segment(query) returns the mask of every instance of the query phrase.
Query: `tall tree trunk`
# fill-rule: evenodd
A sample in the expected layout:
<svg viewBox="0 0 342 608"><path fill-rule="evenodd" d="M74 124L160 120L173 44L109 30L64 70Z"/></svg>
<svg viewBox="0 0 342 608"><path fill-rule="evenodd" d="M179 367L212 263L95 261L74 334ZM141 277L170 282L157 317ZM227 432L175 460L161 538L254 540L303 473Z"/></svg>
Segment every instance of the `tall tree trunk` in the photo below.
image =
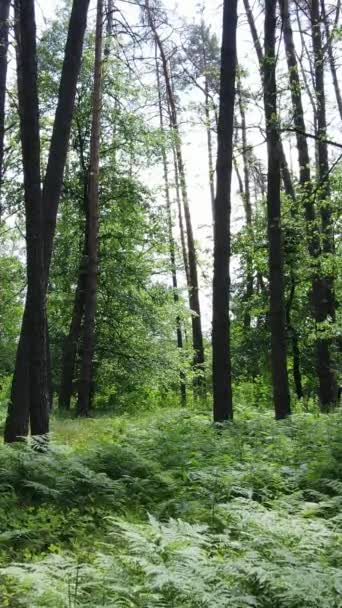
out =
<svg viewBox="0 0 342 608"><path fill-rule="evenodd" d="M92 123L90 147L90 157L88 191L87 236L87 270L85 290L83 334L79 389L78 393L77 414L81 416L88 416L90 407L93 372L93 360L95 344L95 324L97 296L98 248L97 244L98 240L99 159L100 147L102 90L103 18L103 0L97 0L97 10L95 48L94 81L92 113Z"/></svg>
<svg viewBox="0 0 342 608"><path fill-rule="evenodd" d="M178 307L179 303L177 272L176 260L175 243L173 233L173 227L169 180L168 163L166 151L164 145L162 145L162 154L164 178L165 196L167 216L169 241L171 271L173 291L173 297L176 309ZM162 101L160 77L157 53L157 46L156 48L156 70L158 94L159 115L160 121L160 127L162 134L165 133ZM183 337L181 321L179 314L177 312L176 323L176 335L179 352L181 354L183 350ZM181 368L180 375L180 387L181 401L184 406L186 403L186 380L184 370Z"/></svg>
<svg viewBox="0 0 342 608"><path fill-rule="evenodd" d="M232 162L233 157L234 117L236 62L237 0L224 0L223 15L223 31L221 57L220 103L218 129L218 147L216 172L217 176L214 223L214 266L213 289L213 322L212 337L213 359L213 413L215 422L221 422L233 418L233 409L230 340L230 320L229 316L230 296L230 262L231 244L230 235Z"/></svg>
<svg viewBox="0 0 342 608"><path fill-rule="evenodd" d="M2 206L1 197L3 174L4 143L5 127L5 110L6 92L7 70L7 57L8 43L9 21L8 23L10 6L10 0L3 0L0 4L0 221L2 214Z"/></svg>
<svg viewBox="0 0 342 608"><path fill-rule="evenodd" d="M87 253L88 249L87 226L86 222L86 226L82 256L79 267L78 276L70 325L68 334L65 339L63 347L61 378L59 392L59 408L69 411L72 397L77 355L79 346L81 331L82 321L84 314L86 279ZM84 166L84 195L83 200L84 204L83 212L87 213L88 189L88 172Z"/></svg>
<svg viewBox="0 0 342 608"><path fill-rule="evenodd" d="M329 280L321 276L319 267L321 250L319 234L317 230L311 178L309 153L307 141L305 135L306 131L298 68L288 5L288 0L280 0L280 5L283 24L283 31L288 67L297 144L300 179L305 210L305 216L307 228L309 254L313 262L312 293L313 310L315 321L318 323L325 319L325 286ZM316 364L320 387L320 394L325 391L325 384L327 380L327 373L334 376L333 370L328 371L330 366L329 346L326 341L323 345L319 339L316 345ZM319 104L314 104L315 114L318 118L317 108Z"/></svg>
<svg viewBox="0 0 342 608"><path fill-rule="evenodd" d="M46 332L46 292L44 282L43 218L40 167L40 146L37 71L36 34L34 0L16 0L15 8L18 73L18 92L24 180L26 225L27 269L27 314L29 330L28 339L29 371L30 419L32 435L44 435L49 432L48 383Z"/></svg>
<svg viewBox="0 0 342 608"><path fill-rule="evenodd" d="M182 253L184 269L188 289L190 289L190 278L189 263L187 247L186 242L186 235L184 225L182 209L180 187L179 180L179 176L176 153L174 144L172 146L173 158L174 162L174 166L175 186L178 215L179 226L181 242Z"/></svg>
<svg viewBox="0 0 342 608"><path fill-rule="evenodd" d="M333 51L332 38L330 30L328 18L326 14L325 5L325 0L320 0L321 8L321 17L324 24L326 36L326 45L332 79L336 98L337 105L341 121L342 121L342 98L338 80L334 54Z"/></svg>
<svg viewBox="0 0 342 608"><path fill-rule="evenodd" d="M44 219L44 282L46 291L53 245L59 200L61 193L75 99L77 82L80 69L84 36L86 25L89 0L73 0L61 78L56 112L42 194ZM29 422L29 398L28 347L29 321L26 309L26 303L18 346L10 400L5 428L4 438L6 442L11 443L28 434Z"/></svg>
<svg viewBox="0 0 342 608"><path fill-rule="evenodd" d="M265 7L264 99L267 141L268 167L267 209L268 221L269 258L271 350L274 402L276 419L283 419L291 413L288 382L286 346L286 318L284 296L283 256L281 224L280 173L280 140L277 119L276 59L275 52L276 18L276 0L266 0Z"/></svg>
<svg viewBox="0 0 342 608"><path fill-rule="evenodd" d="M64 410L69 410L73 391L73 385L75 373L76 361L80 338L82 320L84 313L85 287L85 255L80 264L78 276L78 280L74 298L74 302L71 321L68 335L66 336L63 348L62 362L61 381L59 393L59 407Z"/></svg>
<svg viewBox="0 0 342 608"><path fill-rule="evenodd" d="M261 79L262 83L264 76L264 55L256 27L252 11L248 0L244 0L244 5L247 18L249 25L254 46L258 60ZM282 142L280 137L279 144L279 149L281 172L285 191L287 195L294 199L295 195L290 172L289 170L287 161Z"/></svg>
<svg viewBox="0 0 342 608"><path fill-rule="evenodd" d="M213 219L214 217L215 190L215 177L213 154L212 134L211 123L210 103L208 81L206 76L205 79L205 114L206 124L207 140L208 158L208 162L209 182Z"/></svg>
<svg viewBox="0 0 342 608"><path fill-rule="evenodd" d="M242 97L241 78L238 72L238 78L237 97L241 120L242 146L243 172L244 179L243 198L246 220L247 229L251 232L252 228L252 212L250 188L249 161L248 152L246 116L243 98ZM249 306L253 293L253 262L250 254L247 254L247 279L246 292L245 296L247 309L245 314L244 323L245 328L249 330L251 323L251 316L249 310Z"/></svg>
<svg viewBox="0 0 342 608"><path fill-rule="evenodd" d="M204 83L204 107L206 126L208 158L208 170L210 194L211 198L212 218L214 218L215 185L214 157L213 152L211 121L211 109L207 68L208 61L207 60L207 54L205 34L205 23L202 18L201 25L202 52Z"/></svg>
<svg viewBox="0 0 342 608"><path fill-rule="evenodd" d="M315 77L314 81L317 110L318 144L318 174L319 186L317 197L320 208L322 240L322 251L324 255L332 255L334 251L334 243L332 213L330 202L329 167L328 150L326 141L327 135L324 78L324 65L321 32L321 18L319 6L319 0L312 0L311 5L312 33L312 44L313 48ZM322 330L318 326L317 352L317 372L319 380L319 395L322 411L327 411L337 403L337 383L330 350L330 340L324 337ZM317 322L323 323L330 319L335 320L336 309L334 289L334 278L332 274L320 281L322 291Z"/></svg>
<svg viewBox="0 0 342 608"><path fill-rule="evenodd" d="M159 36L154 19L153 10L151 9L149 0L146 0L145 5L148 21L160 54L167 95L170 108L171 126L174 134L174 138L180 188L182 195L187 237L189 267L190 289L190 306L192 313L192 331L194 355L194 369L196 375L194 385L197 394L204 396L205 391L204 347L203 340L199 294L199 287L197 265L197 258L187 191L185 172L178 122L176 104L167 60L162 42Z"/></svg>
<svg viewBox="0 0 342 608"><path fill-rule="evenodd" d="M279 157L282 179L286 195L290 200L295 201L295 192L290 171L288 165L282 141L279 133L278 132L279 142ZM249 0L244 0L244 4L255 49L258 59L261 80L263 83L264 77L264 54L259 39L253 16L253 14L249 4ZM299 389L300 364L297 334L291 324L291 310L289 310L287 316L288 328L292 344L294 378L295 386ZM295 274L294 267L294 260L291 260L291 290L294 284L293 282ZM301 390L297 390L297 395L300 399L302 395Z"/></svg>

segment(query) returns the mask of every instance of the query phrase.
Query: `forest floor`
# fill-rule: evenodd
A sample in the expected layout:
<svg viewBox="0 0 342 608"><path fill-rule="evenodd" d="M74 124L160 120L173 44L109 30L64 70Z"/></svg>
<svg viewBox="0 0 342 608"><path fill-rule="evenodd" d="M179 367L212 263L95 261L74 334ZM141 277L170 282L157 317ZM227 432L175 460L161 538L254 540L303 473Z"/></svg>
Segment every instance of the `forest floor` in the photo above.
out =
<svg viewBox="0 0 342 608"><path fill-rule="evenodd" d="M90 419L85 421L54 420L50 450L46 454L36 453L30 446L0 447L0 606L14 608L138 607L207 608L342 608L342 415L318 416L300 413L284 423L274 423L271 414L240 409L235 422L220 430L213 428L209 414L175 410L152 412L143 416Z"/></svg>

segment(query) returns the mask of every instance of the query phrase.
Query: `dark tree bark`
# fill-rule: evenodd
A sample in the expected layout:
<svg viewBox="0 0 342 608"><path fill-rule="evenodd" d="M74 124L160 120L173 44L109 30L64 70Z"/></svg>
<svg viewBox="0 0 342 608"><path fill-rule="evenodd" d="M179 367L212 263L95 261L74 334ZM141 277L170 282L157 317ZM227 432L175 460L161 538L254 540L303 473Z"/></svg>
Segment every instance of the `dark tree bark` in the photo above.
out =
<svg viewBox="0 0 342 608"><path fill-rule="evenodd" d="M4 144L5 124L5 108L6 92L7 70L7 61L8 40L9 24L8 20L9 18L10 0L2 0L0 3L0 221L2 214L1 191L2 189L3 171Z"/></svg>
<svg viewBox="0 0 342 608"><path fill-rule="evenodd" d="M252 11L248 0L244 0L244 5L249 25L254 46L258 60L261 79L263 83L264 73L264 55L256 27ZM295 198L295 194L289 169L281 138L280 137L279 149L281 169L281 173L286 194L293 199Z"/></svg>
<svg viewBox="0 0 342 608"><path fill-rule="evenodd" d="M333 83L336 99L338 110L342 122L342 98L338 79L337 72L333 50L332 40L328 18L326 14L325 5L325 0L320 0L321 10L321 17L324 24L325 31L326 37L326 45L330 68Z"/></svg>
<svg viewBox="0 0 342 608"><path fill-rule="evenodd" d="M66 336L63 349L61 379L61 383L59 393L59 407L64 410L70 410L71 400L73 391L76 361L81 331L82 320L84 313L85 287L85 282L84 258L80 266L77 285L75 295L71 321L68 335Z"/></svg>
<svg viewBox="0 0 342 608"><path fill-rule="evenodd" d="M162 147L162 155L164 178L164 183L166 207L167 214L170 257L171 272L173 291L173 297L176 309L179 303L178 285L176 259L175 243L173 233L173 226L171 202L168 165L167 155L164 145ZM165 133L160 77L157 53L156 54L156 70L158 94L158 100L160 124L161 133ZM176 319L176 332L177 344L180 354L183 350L183 337L181 320L178 313ZM181 402L185 406L187 397L186 392L186 380L184 371L180 370L180 386Z"/></svg>
<svg viewBox="0 0 342 608"><path fill-rule="evenodd" d="M44 282L43 218L40 167L40 147L36 41L36 34L34 0L16 0L15 7L17 53L18 92L24 180L26 228L27 266L27 315L29 331L28 335L30 415L31 434L39 436L47 434L49 429L48 385L46 315L46 292Z"/></svg>
<svg viewBox="0 0 342 608"><path fill-rule="evenodd" d="M311 5L312 35L312 42L314 58L314 70L315 74L314 83L317 109L318 161L318 173L319 187L317 193L317 199L320 206L322 253L331 256L334 252L334 243L332 213L330 202L329 167L328 150L326 141L327 133L324 76L324 62L321 31L321 18L319 4L319 0L312 0ZM322 411L329 411L337 402L337 382L330 350L330 340L320 335L321 331L318 327L317 350L317 372L319 380L319 396ZM320 280L321 294L316 321L320 323L335 319L336 307L334 289L334 278L332 274Z"/></svg>
<svg viewBox="0 0 342 608"><path fill-rule="evenodd" d="M82 346L82 355L77 407L77 415L82 416L87 416L90 410L93 375L93 360L95 344L95 323L97 299L98 245L98 224L99 186L99 164L101 121L102 83L103 49L103 0L97 0L97 11L95 45L94 82L92 112L92 123L90 147L90 157L88 191L87 236L87 270L85 290L83 335Z"/></svg>
<svg viewBox="0 0 342 608"><path fill-rule="evenodd" d="M217 176L214 223L214 266L213 289L213 322L212 337L213 359L213 413L215 422L221 422L233 418L233 407L230 346L230 321L229 316L230 294L230 258L231 242L230 238L231 194L232 163L233 159L234 117L236 66L237 61L236 56L237 4L237 0L225 0L223 10L223 32L221 56L220 101L218 128L218 148L216 172Z"/></svg>
<svg viewBox="0 0 342 608"><path fill-rule="evenodd" d="M287 367L286 324L286 318L284 294L283 255L281 221L280 181L281 177L280 160L280 144L279 129L277 123L277 98L276 75L275 40L276 30L276 0L266 0L265 7L264 98L267 139L268 169L267 210L268 219L270 302L271 350L274 402L276 419L282 419L291 414Z"/></svg>
<svg viewBox="0 0 342 608"><path fill-rule="evenodd" d="M89 0L74 0L71 13L67 40L60 84L58 101L43 188L44 236L44 274L45 289L46 291L56 224L58 207L62 186L76 91L76 86L80 69L84 35L86 27ZM17 351L15 368L7 417L4 437L6 442L11 443L28 434L29 424L29 402L28 343L29 326L25 303L25 309Z"/></svg>
<svg viewBox="0 0 342 608"><path fill-rule="evenodd" d="M299 180L302 190L308 239L308 251L313 263L312 294L313 314L317 323L325 319L325 286L329 280L321 276L319 268L321 250L319 234L317 228L310 168L310 160L307 140L305 136L306 130L297 61L289 12L288 0L280 0L280 5L283 24L283 33L288 66L293 112L294 123L296 135L300 176ZM320 387L320 393L323 391L327 376L327 366L330 367L330 361L329 346L326 340L323 346L319 339L316 345L316 364ZM315 116L318 117L318 104L314 104ZM294 329L289 327L293 334ZM295 343L292 348L296 348Z"/></svg>
<svg viewBox="0 0 342 608"><path fill-rule="evenodd" d="M183 204L187 237L187 243L189 267L190 288L189 292L190 306L192 313L192 332L194 355L194 368L196 375L194 384L195 392L199 395L204 396L206 391L205 386L204 349L199 294L199 287L197 265L197 257L189 204L184 164L178 122L176 103L174 94L166 56L162 42L156 27L153 12L150 6L149 0L146 0L145 5L148 22L154 37L160 54L163 72L170 111L171 125L174 135L175 148L180 188Z"/></svg>
<svg viewBox="0 0 342 608"><path fill-rule="evenodd" d="M68 334L65 339L63 347L61 376L61 380L59 392L59 408L66 410L70 410L71 400L73 393L77 354L79 349L79 345L81 333L82 321L84 314L86 279L87 241L87 235L85 235L85 239L82 257L79 269L71 320ZM87 203L87 182L85 185L85 193L84 202ZM85 177L86 183L89 178L86 173Z"/></svg>
<svg viewBox="0 0 342 608"><path fill-rule="evenodd" d="M300 367L298 340L296 332L291 323L291 311L289 308L287 317L288 329L292 344L293 363L294 373L294 381L298 398L302 398L302 391L299 386ZM244 4L255 49L258 59L261 81L264 82L264 54L261 46L256 28L252 11L249 4L249 0L244 0ZM295 192L290 171L288 165L282 142L279 133L279 158L281 171L281 175L285 192L288 198L295 202ZM294 260L291 260L291 288L292 290L295 273L294 268Z"/></svg>

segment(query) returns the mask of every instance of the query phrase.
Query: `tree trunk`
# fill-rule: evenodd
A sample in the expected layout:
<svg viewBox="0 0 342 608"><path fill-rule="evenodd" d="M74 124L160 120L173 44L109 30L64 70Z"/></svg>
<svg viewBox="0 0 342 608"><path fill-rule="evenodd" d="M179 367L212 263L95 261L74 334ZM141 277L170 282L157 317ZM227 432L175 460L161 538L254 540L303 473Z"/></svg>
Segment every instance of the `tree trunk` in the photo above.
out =
<svg viewBox="0 0 342 608"><path fill-rule="evenodd" d="M207 139L208 159L209 181L210 191L212 210L212 215L214 219L215 190L215 184L214 179L215 173L214 168L213 153L212 136L211 123L210 104L208 82L206 77L205 80L205 115L206 123Z"/></svg>
<svg viewBox="0 0 342 608"><path fill-rule="evenodd" d="M329 62L332 79L336 98L337 105L340 117L342 122L342 98L338 80L334 54L328 18L326 14L325 7L325 0L320 0L321 8L321 18L324 24L326 36L326 44Z"/></svg>
<svg viewBox="0 0 342 608"><path fill-rule="evenodd" d="M186 228L187 235L190 287L189 297L192 314L192 331L194 355L194 365L195 377L194 386L197 395L204 396L206 391L205 386L204 349L199 296L199 287L197 267L197 258L190 211L185 173L177 115L176 104L164 48L156 27L152 10L150 6L149 0L146 0L145 5L149 24L159 50L166 87L167 95L170 108L171 125L174 135L175 148L179 179L182 196Z"/></svg>
<svg viewBox="0 0 342 608"><path fill-rule="evenodd" d="M304 134L306 131L299 76L292 30L289 14L288 0L280 0L280 5L282 17L284 40L288 66L294 121L296 135L300 176L299 180L301 186L304 204L307 229L309 254L313 262L312 293L313 310L315 321L318 323L325 319L325 291L326 279L320 275L319 264L319 259L321 251L319 234L317 230L311 178L309 153L307 141ZM316 346L316 364L320 385L320 393L326 391L324 387L329 373L330 361L329 347L327 343L322 345L319 340ZM314 104L315 116L318 117L317 109L319 104ZM320 360L324 352L324 361Z"/></svg>
<svg viewBox="0 0 342 608"><path fill-rule="evenodd" d="M258 60L261 79L263 83L264 75L264 55L258 35L252 11L249 4L249 0L244 0L244 6L251 33L254 46ZM279 149L281 172L285 191L287 195L294 199L295 195L291 177L282 142L279 135Z"/></svg>
<svg viewBox="0 0 342 608"><path fill-rule="evenodd" d="M89 0L74 0L71 13L67 40L60 84L58 100L42 194L44 218L44 276L45 290L47 289L48 277L53 246L53 241L56 225L58 206L61 192L73 112L77 81L80 69L84 36L86 25ZM11 392L11 398L8 408L4 437L6 442L14 442L28 433L29 423L29 394L28 385L29 381L28 364L28 334L30 330L26 310L26 304L17 351L16 362Z"/></svg>
<svg viewBox="0 0 342 608"><path fill-rule="evenodd" d="M162 155L164 176L165 196L169 237L170 259L174 303L177 309L179 302L177 272L176 261L175 244L173 234L173 227L171 203L168 167L167 156L164 145L162 145ZM156 70L158 94L158 98L160 125L161 132L164 133L164 122L162 102L160 78L158 60L156 51ZM177 314L176 321L176 330L177 344L180 354L183 350L183 337L181 321L179 314ZM181 368L180 375L180 392L182 405L186 405L186 380L184 371Z"/></svg>
<svg viewBox="0 0 342 608"><path fill-rule="evenodd" d="M25 201L27 261L27 315L29 331L28 336L28 351L30 408L29 410L32 435L46 435L49 429L48 385L46 315L46 292L44 282L43 218L40 170L40 148L36 42L36 34L34 0L16 0L15 7L17 51L18 91L21 140L22 146Z"/></svg>
<svg viewBox="0 0 342 608"><path fill-rule="evenodd" d="M178 214L179 226L181 242L182 253L184 269L188 290L190 287L190 279L189 264L187 248L186 241L186 237L183 219L180 190L178 169L177 162L176 153L174 145L172 147L174 165L175 185Z"/></svg>
<svg viewBox="0 0 342 608"><path fill-rule="evenodd" d="M223 11L223 31L221 60L220 106L218 128L218 147L216 173L217 177L214 222L214 266L213 289L213 324L212 337L213 359L213 413L215 422L221 422L233 418L232 379L231 374L230 331L229 305L230 301L230 261L231 239L230 235L231 199L231 187L233 152L235 87L236 67L237 0L225 0Z"/></svg>
<svg viewBox="0 0 342 608"><path fill-rule="evenodd" d="M252 226L252 212L250 188L249 161L248 154L247 131L245 110L242 95L240 75L238 73L238 79L237 96L241 120L242 146L243 170L244 179L243 198L246 220L247 229L251 234ZM248 253L247 258L247 282L245 298L246 302L246 311L244 321L244 327L248 330L251 324L251 316L249 310L249 304L253 295L253 261Z"/></svg>
<svg viewBox="0 0 342 608"><path fill-rule="evenodd" d="M71 321L68 335L66 336L63 349L62 364L61 381L59 393L59 407L64 410L70 410L70 405L72 396L77 354L80 339L82 319L84 314L85 288L86 277L85 274L85 251L80 264L76 290L75 295Z"/></svg>
<svg viewBox="0 0 342 608"><path fill-rule="evenodd" d="M278 132L279 143L278 147L279 151L279 157L282 179L285 192L289 199L295 202L295 192L283 145L281 139L280 135ZM259 39L254 20L252 11L249 4L249 0L244 0L244 4L256 53L258 58L261 79L262 83L264 79L264 54ZM288 328L292 343L292 348L294 363L294 378L295 386L298 386L298 379L300 372L300 363L298 357L298 340L296 341L294 329L291 324L290 311L287 320L289 324ZM292 261L292 267L291 272L294 273L294 261ZM301 393L300 391L297 393L298 397Z"/></svg>
<svg viewBox="0 0 342 608"><path fill-rule="evenodd" d="M319 0L312 0L311 5L312 31L312 44L313 48L315 77L314 81L317 107L318 147L318 172L319 188L317 194L317 198L320 208L322 235L322 250L324 255L332 255L334 251L334 245L332 212L330 203L329 169L328 150L326 141L327 135L324 76L324 66L320 23L321 19L319 4ZM327 411L337 403L337 382L330 350L330 340L319 335L322 330L318 328L317 351L317 372L319 380L319 396L322 411ZM321 296L316 320L320 323L335 319L336 309L334 289L334 278L332 274L320 280Z"/></svg>
<svg viewBox="0 0 342 608"><path fill-rule="evenodd" d="M100 136L101 132L102 75L103 31L103 0L98 0L97 5L96 33L95 44L94 84L93 97L91 138L90 145L90 157L88 191L87 238L87 271L85 288L82 354L79 389L78 393L77 414L81 416L88 416L90 407L93 373L93 360L95 344L95 323L97 295L98 249L97 245L98 237L99 171Z"/></svg>
<svg viewBox="0 0 342 608"><path fill-rule="evenodd" d="M270 302L271 343L271 358L275 414L277 419L285 418L291 413L287 371L286 340L286 318L284 296L283 256L281 225L280 174L280 141L277 117L276 59L275 54L276 14L276 0L266 0L265 8L264 99L267 140L268 169L267 208L268 219Z"/></svg>
<svg viewBox="0 0 342 608"><path fill-rule="evenodd" d="M2 211L1 195L3 175L4 144L5 124L5 108L6 92L7 70L7 57L8 43L9 21L8 23L10 6L10 0L3 0L0 4L0 219L1 221Z"/></svg>

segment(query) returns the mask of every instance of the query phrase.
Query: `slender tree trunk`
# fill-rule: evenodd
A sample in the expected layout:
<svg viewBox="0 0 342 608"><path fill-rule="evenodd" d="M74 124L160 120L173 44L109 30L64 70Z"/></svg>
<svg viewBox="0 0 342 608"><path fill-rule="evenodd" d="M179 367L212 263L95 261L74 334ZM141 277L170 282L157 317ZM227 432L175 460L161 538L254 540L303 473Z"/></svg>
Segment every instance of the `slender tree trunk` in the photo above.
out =
<svg viewBox="0 0 342 608"><path fill-rule="evenodd" d="M213 359L213 413L215 422L221 422L233 418L233 409L230 340L230 320L229 316L230 294L230 262L231 244L230 240L231 194L232 163L233 157L234 115L236 65L237 61L236 56L237 4L237 0L224 0L223 15L223 31L221 57L220 103L218 129L218 147L216 172L217 178L214 223L214 266L213 289L213 324L212 337Z"/></svg>
<svg viewBox="0 0 342 608"><path fill-rule="evenodd" d="M327 135L324 77L324 65L320 22L321 18L319 6L319 0L312 0L311 5L312 31L312 44L313 48L315 77L314 81L317 107L318 147L318 172L319 186L317 197L320 207L322 234L322 253L331 256L334 252L334 243L332 213L330 202L329 167L328 150L326 141ZM318 327L317 352L317 372L319 380L319 395L322 411L327 411L337 403L337 382L330 350L330 340L324 337L322 330ZM336 307L334 289L334 278L332 274L320 281L322 291L317 321L321 323L335 319Z"/></svg>
<svg viewBox="0 0 342 608"><path fill-rule="evenodd" d="M206 123L207 139L208 159L209 181L210 192L212 209L212 215L214 219L215 189L215 177L213 154L212 134L211 123L210 104L208 82L206 77L205 79L205 115Z"/></svg>
<svg viewBox="0 0 342 608"><path fill-rule="evenodd" d="M280 141L277 120L276 58L275 53L276 18L276 0L266 0L265 9L264 98L267 140L268 168L267 212L268 218L269 258L271 345L272 370L275 414L277 419L285 418L291 413L287 371L286 340L286 318L284 296L283 254L281 225L280 172Z"/></svg>
<svg viewBox="0 0 342 608"><path fill-rule="evenodd" d="M34 0L16 0L15 7L18 72L18 93L23 162L26 222L27 267L27 311L29 330L28 337L30 412L31 435L44 435L49 432L48 383L46 332L46 292L44 282L43 218L40 170L40 147L36 39Z"/></svg>
<svg viewBox="0 0 342 608"><path fill-rule="evenodd" d="M279 157L282 179L285 192L290 200L295 201L295 192L290 171L288 165L283 145L279 134L278 132L279 142L278 148L279 150ZM249 4L249 0L244 0L244 4L256 53L258 58L261 79L262 83L264 79L264 54L259 39L254 20L252 11ZM294 378L295 386L298 387L299 385L298 379L300 374L300 362L298 356L298 342L295 331L291 324L291 312L289 311L287 318L289 334L291 338L294 369ZM291 273L294 277L294 262L292 259L291 264ZM298 398L301 398L301 391L297 391Z"/></svg>
<svg viewBox="0 0 342 608"><path fill-rule="evenodd" d="M211 122L211 109L207 71L207 55L205 35L205 23L202 18L201 25L203 72L205 81L204 84L204 107L206 126L208 157L208 170L210 194L211 198L212 218L214 218L215 185L215 180L214 161Z"/></svg>
<svg viewBox="0 0 342 608"><path fill-rule="evenodd" d="M204 346L203 340L199 294L199 287L197 267L197 258L190 211L185 173L177 115L176 104L167 60L162 42L160 38L155 24L153 12L150 6L149 0L146 0L145 5L148 21L160 54L170 110L171 124L174 135L175 148L179 179L182 196L186 228L187 235L190 287L190 306L192 313L192 331L194 355L194 368L196 375L194 386L197 394L204 396L205 392Z"/></svg>
<svg viewBox="0 0 342 608"><path fill-rule="evenodd" d="M71 126L77 82L80 68L84 36L86 25L89 0L74 0L71 13L67 40L60 84L58 100L42 194L44 218L44 282L46 291L53 245L58 207L62 186ZM14 442L19 438L28 434L29 422L29 395L28 348L29 320L26 308L26 303L18 346L10 400L6 422L4 438L7 443Z"/></svg>
<svg viewBox="0 0 342 608"><path fill-rule="evenodd" d="M64 410L70 410L71 398L72 398L76 361L81 331L81 327L84 310L85 288L84 258L80 266L78 277L78 281L75 294L71 321L68 335L66 337L63 350L62 363L61 382L59 394L59 407Z"/></svg>
<svg viewBox="0 0 342 608"><path fill-rule="evenodd" d="M325 316L324 310L325 306L325 288L326 280L320 275L319 260L321 251L319 234L317 230L310 169L310 161L307 141L304 134L306 131L303 105L301 95L301 89L291 23L289 15L288 0L280 0L280 5L283 24L283 33L288 66L295 129L296 135L300 176L299 180L301 186L304 204L308 238L308 250L313 263L312 292L313 313L316 322L320 322ZM316 364L321 393L325 384L327 375L327 367L330 363L328 344L321 345L320 339L316 345ZM314 104L315 116L317 116L317 104ZM296 345L293 343L293 350L296 351ZM322 362L322 352L325 356ZM289 328L294 333L293 328Z"/></svg>
<svg viewBox="0 0 342 608"><path fill-rule="evenodd" d="M59 407L64 410L69 410L73 391L73 385L75 373L77 353L79 348L82 322L84 312L86 281L87 239L86 234L82 258L80 264L71 320L68 334L65 339L63 348L62 361L61 381L59 392ZM87 188L85 188L85 198L87 195Z"/></svg>
<svg viewBox="0 0 342 608"><path fill-rule="evenodd" d="M179 302L177 271L175 245L173 233L173 227L171 203L169 177L167 156L164 145L162 147L162 154L164 177L165 196L169 237L170 259L174 303L177 309ZM157 54L157 46L156 49L156 70L158 94L158 99L160 123L161 132L164 133L164 123L159 68ZM183 337L181 321L179 314L177 314L176 321L176 332L177 344L180 354L183 350ZM180 374L180 387L181 401L183 405L186 405L186 380L184 370L181 369Z"/></svg>
<svg viewBox="0 0 342 608"><path fill-rule="evenodd" d="M182 209L180 189L176 152L173 144L172 148L174 164L175 186L178 215L179 226L181 242L182 253L184 269L188 289L190 289L190 278L189 263L187 247L186 242L186 234L184 226Z"/></svg>
<svg viewBox="0 0 342 608"><path fill-rule="evenodd" d="M78 395L77 412L79 416L88 416L90 407L93 372L93 360L95 344L95 324L97 296L98 249L97 245L98 237L99 161L101 124L102 83L103 25L103 0L98 0L97 5L96 35L95 44L94 83L92 119L92 125L90 147L90 164L89 169L87 233L87 271L85 291L82 355L80 374L80 381Z"/></svg>
<svg viewBox="0 0 342 608"><path fill-rule="evenodd" d="M332 37L330 31L329 23L325 8L325 0L320 0L321 10L321 17L324 24L326 36L326 45L332 79L336 98L337 105L340 117L342 122L342 98L338 80L334 54L333 52Z"/></svg>
<svg viewBox="0 0 342 608"><path fill-rule="evenodd" d="M4 145L5 125L5 108L6 92L7 70L7 61L8 40L9 24L8 20L9 18L10 0L3 0L0 3L0 221L2 214L2 208L1 197L3 174Z"/></svg>
<svg viewBox="0 0 342 608"><path fill-rule="evenodd" d="M263 83L264 73L264 55L257 31L252 11L248 0L244 0L244 5L247 18L249 25L254 46L258 60L261 79ZM279 142L279 153L280 157L281 173L284 185L284 188L287 195L294 199L295 195L291 177L282 142L280 137Z"/></svg>
<svg viewBox="0 0 342 608"><path fill-rule="evenodd" d="M250 188L249 161L248 152L246 117L244 103L242 97L241 82L241 78L238 73L238 78L237 97L241 120L242 146L243 170L244 179L243 198L246 220L247 229L251 232L252 228L252 212ZM253 293L253 262L251 257L248 253L247 258L247 279L246 292L245 296L247 309L245 314L244 323L245 329L249 329L251 324L251 316L249 310L249 306Z"/></svg>

